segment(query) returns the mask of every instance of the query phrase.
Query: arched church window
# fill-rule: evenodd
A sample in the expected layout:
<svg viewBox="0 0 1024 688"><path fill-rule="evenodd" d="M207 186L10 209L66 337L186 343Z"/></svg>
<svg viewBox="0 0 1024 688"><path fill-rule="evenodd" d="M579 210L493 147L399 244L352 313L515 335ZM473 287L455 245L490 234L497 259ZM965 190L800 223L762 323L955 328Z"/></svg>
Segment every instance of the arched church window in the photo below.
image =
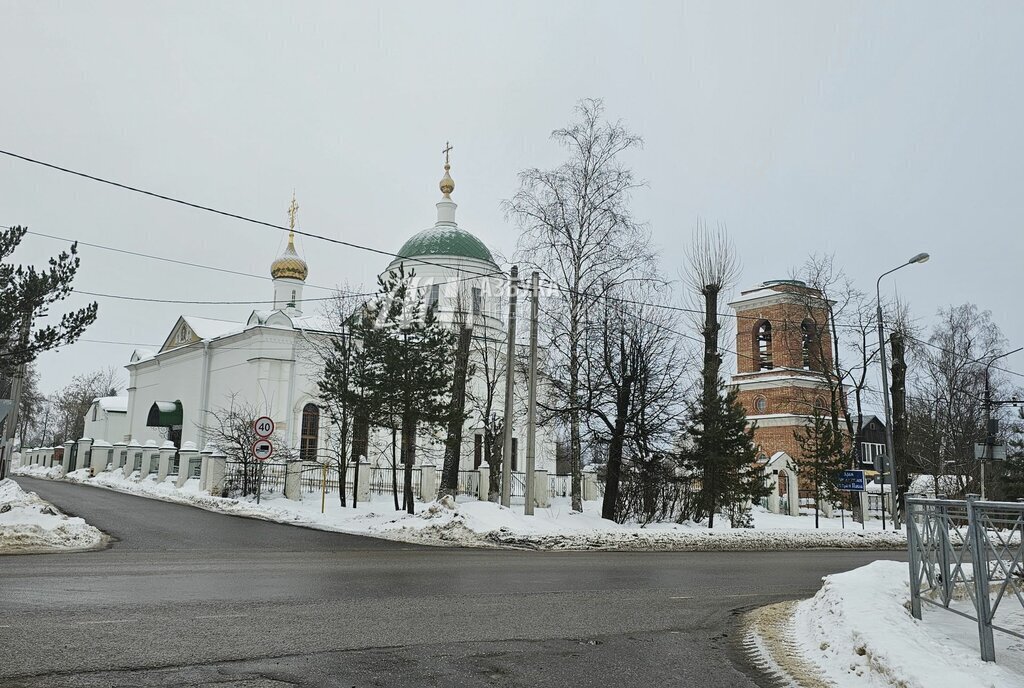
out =
<svg viewBox="0 0 1024 688"><path fill-rule="evenodd" d="M801 323L802 345L802 367L807 370L810 370L812 366L812 359L811 352L817 337L817 329L815 324L811 319L806 319Z"/></svg>
<svg viewBox="0 0 1024 688"><path fill-rule="evenodd" d="M828 411L828 407L824 398L818 395L814 400L814 409L821 414L826 414Z"/></svg>
<svg viewBox="0 0 1024 688"><path fill-rule="evenodd" d="M99 403L98 405L98 402L93 404L92 413L92 421L97 421Z"/></svg>
<svg viewBox="0 0 1024 688"><path fill-rule="evenodd" d="M292 289L291 294L290 305L294 307L296 304L296 290Z"/></svg>
<svg viewBox="0 0 1024 688"><path fill-rule="evenodd" d="M757 364L758 370L769 370L773 368L772 345L772 330L770 322L766 321L762 321L756 326L755 333L755 342L757 353Z"/></svg>
<svg viewBox="0 0 1024 688"><path fill-rule="evenodd" d="M758 414L764 414L767 410L767 401L766 397L762 396L757 396L754 401L754 407Z"/></svg>
<svg viewBox="0 0 1024 688"><path fill-rule="evenodd" d="M300 442L300 459L304 461L314 461L317 459L319 424L319 409L314 403L308 403L303 408L302 412Z"/></svg>

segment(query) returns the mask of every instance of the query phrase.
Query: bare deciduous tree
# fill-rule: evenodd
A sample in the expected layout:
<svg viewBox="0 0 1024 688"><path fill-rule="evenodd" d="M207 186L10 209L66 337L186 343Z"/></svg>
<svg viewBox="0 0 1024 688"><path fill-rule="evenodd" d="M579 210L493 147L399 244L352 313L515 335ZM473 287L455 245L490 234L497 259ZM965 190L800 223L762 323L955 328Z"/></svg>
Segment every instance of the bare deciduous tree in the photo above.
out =
<svg viewBox="0 0 1024 688"><path fill-rule="evenodd" d="M609 290L646 271L652 262L648 231L634 219L628 207L631 193L640 185L621 157L643 143L620 122L605 121L603 101L586 98L576 106L577 121L552 133L552 138L569 153L566 161L550 171L533 168L520 172L520 189L504 205L507 215L515 219L522 230L518 246L519 262L537 270L558 285L557 291L543 301L545 350L557 363L547 368L553 386L561 400L557 405L570 434L571 508L582 510L581 377L586 347L584 322L587 313Z"/></svg>

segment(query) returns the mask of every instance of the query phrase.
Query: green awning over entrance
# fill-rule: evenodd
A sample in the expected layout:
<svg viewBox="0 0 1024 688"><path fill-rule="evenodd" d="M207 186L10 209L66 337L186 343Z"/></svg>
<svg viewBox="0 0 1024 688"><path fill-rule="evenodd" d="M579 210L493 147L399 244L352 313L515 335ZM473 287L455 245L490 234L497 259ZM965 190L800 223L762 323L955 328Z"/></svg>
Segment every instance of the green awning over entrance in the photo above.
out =
<svg viewBox="0 0 1024 688"><path fill-rule="evenodd" d="M183 423L183 409L180 401L155 401L148 412L147 421L147 427L166 427L181 426Z"/></svg>

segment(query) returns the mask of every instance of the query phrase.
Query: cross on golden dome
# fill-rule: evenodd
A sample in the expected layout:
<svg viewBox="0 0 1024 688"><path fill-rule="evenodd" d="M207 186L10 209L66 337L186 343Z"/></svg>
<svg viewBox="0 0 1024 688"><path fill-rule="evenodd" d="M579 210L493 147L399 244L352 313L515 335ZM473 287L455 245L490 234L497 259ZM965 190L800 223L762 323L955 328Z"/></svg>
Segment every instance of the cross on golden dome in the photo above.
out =
<svg viewBox="0 0 1024 688"><path fill-rule="evenodd" d="M453 191L455 187L455 183L449 173L450 167L449 153L453 148L450 143L446 141L446 145L442 152L445 156L445 163L444 168L445 172L439 185L444 197L450 199L450 195Z"/></svg>

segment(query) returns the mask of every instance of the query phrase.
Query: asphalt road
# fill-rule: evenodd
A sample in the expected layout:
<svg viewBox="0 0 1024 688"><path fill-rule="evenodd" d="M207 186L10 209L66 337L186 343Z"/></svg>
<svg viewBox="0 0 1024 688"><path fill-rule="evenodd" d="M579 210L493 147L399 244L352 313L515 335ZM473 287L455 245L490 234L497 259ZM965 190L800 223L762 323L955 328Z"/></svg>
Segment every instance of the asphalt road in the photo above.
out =
<svg viewBox="0 0 1024 688"><path fill-rule="evenodd" d="M771 683L746 664L739 646L738 614L753 606L813 594L824 574L850 569L878 558L902 558L899 553L805 551L784 553L700 553L530 552L429 548L232 517L85 486L18 478L19 483L72 514L81 516L116 539L107 550L84 553L0 557L0 686L205 686L258 688L299 685L326 686L767 686Z"/></svg>

